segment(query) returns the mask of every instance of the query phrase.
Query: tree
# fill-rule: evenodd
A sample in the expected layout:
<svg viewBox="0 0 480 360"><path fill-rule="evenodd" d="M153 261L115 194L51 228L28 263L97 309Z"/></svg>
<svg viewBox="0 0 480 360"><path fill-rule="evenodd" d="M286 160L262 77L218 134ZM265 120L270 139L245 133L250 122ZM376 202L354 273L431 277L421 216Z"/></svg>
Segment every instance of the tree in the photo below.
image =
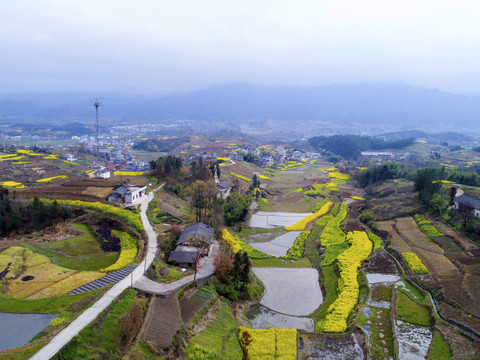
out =
<svg viewBox="0 0 480 360"><path fill-rule="evenodd" d="M241 288L244 292L246 290L247 286L250 282L250 277L251 265L249 257L247 253L248 252L243 252L241 258L241 268L239 276L239 280L241 284Z"/></svg>
<svg viewBox="0 0 480 360"><path fill-rule="evenodd" d="M217 178L220 179L221 175L221 172L219 164L217 162L216 167Z"/></svg>
<svg viewBox="0 0 480 360"><path fill-rule="evenodd" d="M222 253L217 254L213 262L216 276L222 281L226 281L229 276L231 276L232 271L233 267L233 262L231 258L228 254L222 252Z"/></svg>
<svg viewBox="0 0 480 360"><path fill-rule="evenodd" d="M196 222L208 222L207 219L208 211L211 207L211 205L216 197L217 191L215 183L211 180L206 182L201 180L196 180L190 187L189 191L191 200L191 203L195 210L195 214Z"/></svg>
<svg viewBox="0 0 480 360"><path fill-rule="evenodd" d="M239 195L235 193L231 193L229 197L225 201L224 210L224 214L225 222L227 226L232 226L238 222L244 221L249 211L252 199L249 195Z"/></svg>

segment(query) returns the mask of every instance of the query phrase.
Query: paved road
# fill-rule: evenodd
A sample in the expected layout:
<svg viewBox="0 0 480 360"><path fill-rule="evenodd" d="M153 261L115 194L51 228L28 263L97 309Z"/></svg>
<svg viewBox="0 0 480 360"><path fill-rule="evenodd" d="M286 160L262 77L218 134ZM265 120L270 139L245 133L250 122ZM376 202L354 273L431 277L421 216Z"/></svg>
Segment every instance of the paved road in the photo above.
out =
<svg viewBox="0 0 480 360"><path fill-rule="evenodd" d="M158 283L143 276L134 283L133 287L144 292L156 295L161 295L166 296L172 294L188 283L193 281L194 275L189 275L177 281L168 284ZM209 277L214 274L214 269L213 260L219 249L219 244L213 244L212 249L208 257L202 258L196 278L199 280Z"/></svg>
<svg viewBox="0 0 480 360"><path fill-rule="evenodd" d="M132 271L131 275L122 280L115 285L101 298L85 311L67 327L58 334L45 346L29 359L32 360L43 360L50 359L70 341L75 336L85 327L89 324L119 295L126 289L143 276L145 266L144 262L146 261L146 269L150 266L155 257L157 249L157 236L150 223L147 218L146 211L148 207L148 203L154 198L154 192L163 187L164 183L161 186L148 194L141 203L141 210L140 214L148 239L147 246L146 259Z"/></svg>

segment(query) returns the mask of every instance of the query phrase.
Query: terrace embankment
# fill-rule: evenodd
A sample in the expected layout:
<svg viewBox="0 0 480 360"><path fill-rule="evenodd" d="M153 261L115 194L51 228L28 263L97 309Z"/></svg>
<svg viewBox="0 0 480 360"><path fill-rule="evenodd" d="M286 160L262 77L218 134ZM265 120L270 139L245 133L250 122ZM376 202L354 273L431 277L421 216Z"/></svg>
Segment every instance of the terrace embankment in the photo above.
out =
<svg viewBox="0 0 480 360"><path fill-rule="evenodd" d="M409 252L416 253L428 270L428 274L411 276L433 293L439 304L440 314L448 320L453 320L475 331L480 333L480 320L476 317L480 316L480 308L478 304L480 300L480 287L478 283L480 273L478 263L480 262L478 257L474 256L471 244L456 234L455 238L448 236L434 238L434 241L421 232L412 218L402 218L378 223L378 229L388 234L388 247L398 254ZM460 241L465 244L461 247L456 244ZM470 252L464 252L463 248L469 248ZM465 315L465 311L475 316ZM446 232L451 234L453 230ZM444 231L444 227L439 228Z"/></svg>

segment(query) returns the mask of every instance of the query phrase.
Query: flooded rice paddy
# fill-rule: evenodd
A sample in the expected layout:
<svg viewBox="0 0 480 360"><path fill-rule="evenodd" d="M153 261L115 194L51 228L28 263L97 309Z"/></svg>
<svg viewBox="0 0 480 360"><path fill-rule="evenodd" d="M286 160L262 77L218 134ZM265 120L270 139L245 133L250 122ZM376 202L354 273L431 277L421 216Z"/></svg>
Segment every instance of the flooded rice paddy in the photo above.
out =
<svg viewBox="0 0 480 360"><path fill-rule="evenodd" d="M296 223L307 216L313 213L299 213L277 212L265 212L260 211L251 216L249 227L266 228L272 228L288 226L292 225Z"/></svg>
<svg viewBox="0 0 480 360"><path fill-rule="evenodd" d="M257 277L258 276L265 286L265 292L262 297L260 304L268 308L283 314L300 316L312 313L323 301L323 297L319 285L318 272L316 269L304 268L260 268L256 267L252 269Z"/></svg>
<svg viewBox="0 0 480 360"><path fill-rule="evenodd" d="M0 313L0 350L3 350L16 347L21 346L29 342L32 337L48 326L53 319L57 317L57 315L45 314L28 314L6 313Z"/></svg>
<svg viewBox="0 0 480 360"><path fill-rule="evenodd" d="M268 242L257 242L259 243L254 242L250 243L251 246L265 253L273 256L273 255L281 257L286 255L289 249L294 243L297 236L302 232L298 231L292 231L285 234L279 236Z"/></svg>

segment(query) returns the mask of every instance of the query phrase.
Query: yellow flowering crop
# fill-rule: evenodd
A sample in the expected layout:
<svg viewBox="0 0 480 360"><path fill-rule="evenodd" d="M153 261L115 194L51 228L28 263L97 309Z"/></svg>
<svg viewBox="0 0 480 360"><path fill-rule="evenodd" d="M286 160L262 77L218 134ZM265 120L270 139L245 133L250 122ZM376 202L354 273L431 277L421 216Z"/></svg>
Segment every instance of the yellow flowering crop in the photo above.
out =
<svg viewBox="0 0 480 360"><path fill-rule="evenodd" d="M62 161L67 164L74 165L78 165L78 163L66 160Z"/></svg>
<svg viewBox="0 0 480 360"><path fill-rule="evenodd" d="M266 176L260 174L256 175L261 179L270 180L274 181L272 179Z"/></svg>
<svg viewBox="0 0 480 360"><path fill-rule="evenodd" d="M347 241L352 245L338 257L338 265L340 276L338 283L337 298L328 308L326 316L316 324L316 331L331 332L345 332L347 329L347 320L350 313L358 302L359 286L357 279L358 273L358 269L361 265L362 261L366 260L372 251L372 243L365 232L361 231L355 231L348 234Z"/></svg>
<svg viewBox="0 0 480 360"><path fill-rule="evenodd" d="M60 281L53 284L29 297L31 299L36 299L55 296L63 295L71 291L88 283L98 279L106 275L100 272L92 271L81 271L70 276Z"/></svg>
<svg viewBox="0 0 480 360"><path fill-rule="evenodd" d="M114 175L123 176L139 176L144 175L145 172L137 171L120 171L118 170L113 172Z"/></svg>
<svg viewBox="0 0 480 360"><path fill-rule="evenodd" d="M424 274L429 272L417 255L413 252L405 252L401 254L405 260L412 271L412 272L416 274Z"/></svg>
<svg viewBox="0 0 480 360"><path fill-rule="evenodd" d="M1 187L2 186L11 187L16 187L22 185L21 183L12 181L3 181L5 182L0 182Z"/></svg>
<svg viewBox="0 0 480 360"><path fill-rule="evenodd" d="M42 156L43 158L44 154L40 153L34 153L32 152L27 155L32 156Z"/></svg>
<svg viewBox="0 0 480 360"><path fill-rule="evenodd" d="M32 162L28 161L13 161L12 164L20 165L21 164L29 164Z"/></svg>
<svg viewBox="0 0 480 360"><path fill-rule="evenodd" d="M25 156L11 156L7 157L4 157L0 158L0 161L14 161L19 160L24 158Z"/></svg>
<svg viewBox="0 0 480 360"><path fill-rule="evenodd" d="M318 171L336 171L337 169L333 166L325 168L319 168Z"/></svg>
<svg viewBox="0 0 480 360"><path fill-rule="evenodd" d="M56 176L48 178L47 178L36 180L36 182L40 183L49 182L56 179L66 179L69 177L65 175L58 175L60 176Z"/></svg>
<svg viewBox="0 0 480 360"><path fill-rule="evenodd" d="M15 157L19 155L15 153L11 154L8 154L0 155L0 159L3 159L13 157Z"/></svg>
<svg viewBox="0 0 480 360"><path fill-rule="evenodd" d="M310 231L302 231L297 237L295 240L294 244L290 247L286 256L285 257L286 259L290 259L297 260L303 257L304 250L305 246L305 242L309 235L310 235Z"/></svg>
<svg viewBox="0 0 480 360"><path fill-rule="evenodd" d="M28 150L20 149L15 150L18 152L16 153L23 154L29 154L34 150Z"/></svg>
<svg viewBox="0 0 480 360"><path fill-rule="evenodd" d="M303 188L301 186L300 188L294 189L293 192L298 193L299 193L303 192Z"/></svg>
<svg viewBox="0 0 480 360"><path fill-rule="evenodd" d="M89 169L84 172L87 173L87 174L95 170L92 169Z"/></svg>
<svg viewBox="0 0 480 360"><path fill-rule="evenodd" d="M253 360L275 359L288 360L296 360L297 336L297 329L252 329L241 326L239 329L239 338L240 342L248 354L248 359ZM251 341L247 346L242 340L249 337Z"/></svg>
<svg viewBox="0 0 480 360"><path fill-rule="evenodd" d="M121 250L120 255L116 262L108 267L100 270L104 272L109 272L121 269L130 264L134 261L138 251L136 241L127 233L116 230L112 230L112 235L118 238L120 238L121 242Z"/></svg>
<svg viewBox="0 0 480 360"><path fill-rule="evenodd" d="M305 230L305 226L310 222L319 217L324 215L328 212L330 207L333 203L332 202L328 202L323 205L321 209L314 213L304 218L295 224L290 226L285 226L285 230L290 231L301 231Z"/></svg>
<svg viewBox="0 0 480 360"><path fill-rule="evenodd" d="M42 158L45 159L52 159L56 160L59 159L58 155L53 154L49 154L51 155L48 155Z"/></svg>
<svg viewBox="0 0 480 360"><path fill-rule="evenodd" d="M270 256L254 248L245 242L241 240L238 236L230 234L227 229L222 229L222 239L228 244L230 248L233 253L237 253L239 251L246 251L249 257L258 259L265 258L269 258Z"/></svg>
<svg viewBox="0 0 480 360"><path fill-rule="evenodd" d="M368 168L366 167L355 167L358 169L362 171Z"/></svg>
<svg viewBox="0 0 480 360"><path fill-rule="evenodd" d="M445 180L435 180L431 182L434 183L444 183L449 184L453 184L456 182Z"/></svg>
<svg viewBox="0 0 480 360"><path fill-rule="evenodd" d="M221 161L223 162L227 162L231 159L224 157L217 157L216 159Z"/></svg>
<svg viewBox="0 0 480 360"><path fill-rule="evenodd" d="M355 196L351 196L352 199L359 200L366 200L364 198Z"/></svg>
<svg viewBox="0 0 480 360"><path fill-rule="evenodd" d="M239 174L233 173L235 172L230 172L231 175L235 177L248 182L249 181L250 181L252 180L248 178Z"/></svg>
<svg viewBox="0 0 480 360"><path fill-rule="evenodd" d="M343 174L337 171L333 172L329 172L329 177L338 179L343 180L347 180L351 178L348 174Z"/></svg>

